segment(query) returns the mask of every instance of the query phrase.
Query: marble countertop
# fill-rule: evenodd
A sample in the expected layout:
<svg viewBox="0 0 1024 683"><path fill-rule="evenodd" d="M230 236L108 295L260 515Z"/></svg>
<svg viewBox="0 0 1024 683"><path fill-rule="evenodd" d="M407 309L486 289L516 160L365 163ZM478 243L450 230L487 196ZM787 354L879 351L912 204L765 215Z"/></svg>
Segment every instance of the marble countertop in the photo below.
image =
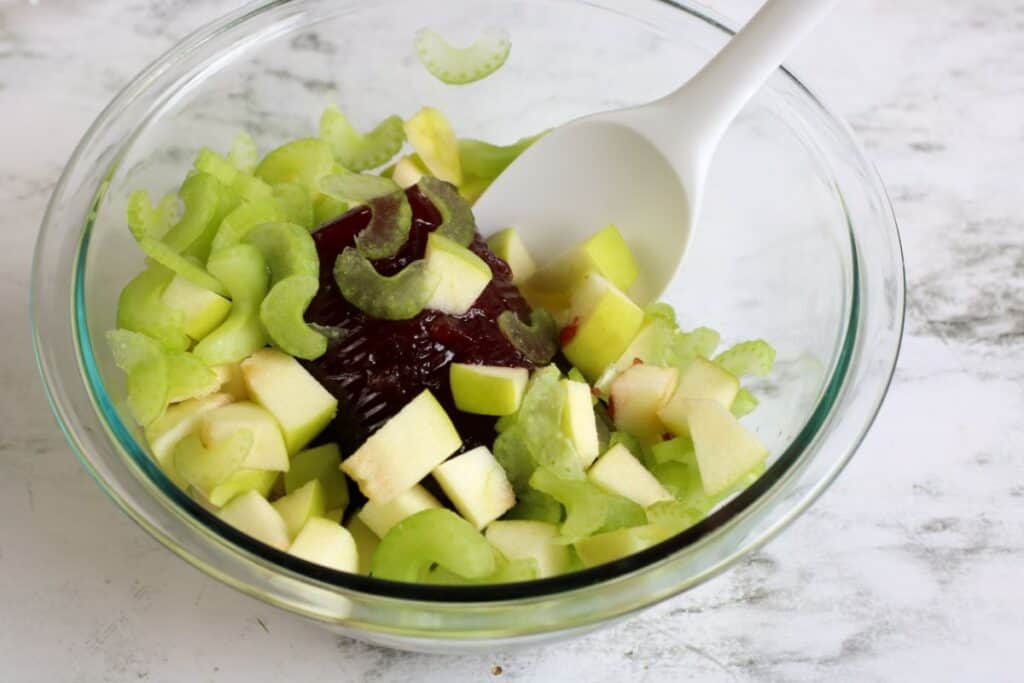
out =
<svg viewBox="0 0 1024 683"><path fill-rule="evenodd" d="M640 681L695 680L1021 680L1016 658L1024 638L1024 277L1024 221L1021 217L1021 176L1024 168L1024 4L1008 0L865 0L844 3L790 62L856 130L887 183L902 227L909 285L906 340L893 389L868 439L831 491L775 541L716 580L605 632L542 649L459 658L405 654L348 641L239 594L174 558L111 505L71 455L46 405L35 371L28 332L27 292L32 246L48 194L76 141L111 96L136 71L184 34L237 3L181 0L0 0L0 318L0 561L0 679L21 681L534 680ZM750 15L757 0L715 0L713 7L738 19Z"/></svg>

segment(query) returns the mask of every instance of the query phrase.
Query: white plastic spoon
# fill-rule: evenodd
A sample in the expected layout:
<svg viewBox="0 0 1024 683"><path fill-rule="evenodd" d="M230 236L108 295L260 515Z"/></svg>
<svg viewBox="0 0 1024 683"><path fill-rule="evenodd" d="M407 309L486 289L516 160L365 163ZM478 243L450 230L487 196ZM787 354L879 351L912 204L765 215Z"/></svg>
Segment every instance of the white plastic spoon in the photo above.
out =
<svg viewBox="0 0 1024 683"><path fill-rule="evenodd" d="M568 249L609 222L616 224L633 250L641 267L641 276L630 293L642 304L655 299L672 279L696 226L706 176L715 148L730 123L796 45L838 0L768 0L740 32L695 76L676 91L650 104L583 117L551 131L516 160L480 198L473 208L480 226L515 226L534 255L542 262Z"/></svg>

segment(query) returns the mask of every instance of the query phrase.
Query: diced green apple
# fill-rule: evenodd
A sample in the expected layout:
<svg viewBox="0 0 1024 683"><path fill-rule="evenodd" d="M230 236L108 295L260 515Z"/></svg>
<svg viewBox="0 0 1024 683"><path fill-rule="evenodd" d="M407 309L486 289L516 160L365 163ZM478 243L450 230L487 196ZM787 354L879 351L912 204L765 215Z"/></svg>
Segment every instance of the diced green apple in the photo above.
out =
<svg viewBox="0 0 1024 683"><path fill-rule="evenodd" d="M527 289L555 294L571 292L589 272L595 272L607 279L620 290L627 291L635 281L639 273L636 261L624 239L614 225L609 225L588 238L574 249L541 268L527 281Z"/></svg>
<svg viewBox="0 0 1024 683"><path fill-rule="evenodd" d="M457 186L462 183L463 177L457 140L448 120L439 110L431 107L424 107L404 123L405 130L408 140L426 168L436 177Z"/></svg>
<svg viewBox="0 0 1024 683"><path fill-rule="evenodd" d="M434 469L433 475L461 515L478 529L482 529L513 507L515 503L515 495L504 470L486 446L481 446L446 461Z"/></svg>
<svg viewBox="0 0 1024 683"><path fill-rule="evenodd" d="M225 506L218 514L223 521L254 538L279 550L286 550L291 542L285 521L274 507L256 491L250 491L237 497Z"/></svg>
<svg viewBox="0 0 1024 683"><path fill-rule="evenodd" d="M644 312L607 279L595 273L591 273L586 276L578 289L574 292L569 327L572 333L563 330L563 336L569 339L563 346L563 354L591 381L596 380L610 363L614 362L630 344L643 324Z"/></svg>
<svg viewBox="0 0 1024 683"><path fill-rule="evenodd" d="M247 430L239 430L223 441L207 446L203 444L198 434L193 432L177 443L173 452L174 467L178 474L195 489L205 495L240 469L253 445L253 434Z"/></svg>
<svg viewBox="0 0 1024 683"><path fill-rule="evenodd" d="M646 440L658 437L666 431L665 427L658 416L658 412L672 396L676 388L679 374L677 368L665 368L641 363L628 368L613 381L610 388L610 408L617 429L629 433L638 438Z"/></svg>
<svg viewBox="0 0 1024 683"><path fill-rule="evenodd" d="M179 311L183 314L184 330L189 337L195 340L200 340L219 326L229 314L231 307L231 301L220 295L197 285L180 275L175 275L162 294L162 300L169 308Z"/></svg>
<svg viewBox="0 0 1024 683"><path fill-rule="evenodd" d="M462 445L462 440L444 409L429 390L424 390L375 433L351 456L342 463L341 469L354 480L367 498L378 503L386 503L415 485Z"/></svg>
<svg viewBox="0 0 1024 683"><path fill-rule="evenodd" d="M289 454L297 453L315 437L333 419L337 409L337 399L325 389L293 357L273 349L261 349L241 363L241 369L249 395L260 405L270 412L279 423Z"/></svg>
<svg viewBox="0 0 1024 683"><path fill-rule="evenodd" d="M623 444L617 444L600 457L588 471L587 475L590 481L605 491L616 494L631 500L641 506L646 507L662 500L673 500L673 497Z"/></svg>
<svg viewBox="0 0 1024 683"><path fill-rule="evenodd" d="M425 258L428 272L440 281L425 307L454 315L464 314L471 307L492 279L492 273L488 264L470 250L447 238L432 232L428 237Z"/></svg>
<svg viewBox="0 0 1024 683"><path fill-rule="evenodd" d="M213 366L211 369L215 372L219 386L218 392L231 396L234 400L243 401L249 398L240 366L236 363L229 363Z"/></svg>
<svg viewBox="0 0 1024 683"><path fill-rule="evenodd" d="M584 469L589 468L599 454L600 448L596 420L590 387L584 382L562 379L560 384L564 392L564 401L561 420L562 430L572 443Z"/></svg>
<svg viewBox="0 0 1024 683"><path fill-rule="evenodd" d="M427 172L426 168L420 163L415 155L410 155L402 158L396 163L391 173L391 178L403 189L416 185Z"/></svg>
<svg viewBox="0 0 1024 683"><path fill-rule="evenodd" d="M276 500L272 504L284 520L288 529L289 537L294 539L310 518L322 517L326 511L323 488L319 480L313 479L298 489Z"/></svg>
<svg viewBox="0 0 1024 683"><path fill-rule="evenodd" d="M224 393L217 393L200 398L188 400L168 407L163 416L145 427L144 433L153 456L167 475L180 487L184 488L184 482L176 473L172 457L174 446L182 439L193 431L204 413L232 402L232 397Z"/></svg>
<svg viewBox="0 0 1024 683"><path fill-rule="evenodd" d="M514 368L456 363L452 363L449 367L451 388L457 408L465 412L482 415L501 416L513 414L518 410L529 379L529 370L525 368Z"/></svg>
<svg viewBox="0 0 1024 683"><path fill-rule="evenodd" d="M510 227L500 231L488 239L488 245L494 253L508 264L513 276L513 284L525 281L532 277L538 268L516 228Z"/></svg>
<svg viewBox="0 0 1024 683"><path fill-rule="evenodd" d="M360 511L356 514L356 518L366 525L378 538L383 538L390 529L405 518L423 510L442 507L439 501L421 485L416 485L386 503L375 503L369 500Z"/></svg>
<svg viewBox="0 0 1024 683"><path fill-rule="evenodd" d="M607 563L639 552L655 545L672 535L662 527L655 524L648 525L624 528L614 531L594 535L576 543L575 548L584 565L590 567Z"/></svg>
<svg viewBox="0 0 1024 683"><path fill-rule="evenodd" d="M279 471L287 471L289 467L288 453L277 422L271 414L260 406L250 402L237 402L225 405L206 412L201 416L199 424L199 434L204 444L211 445L227 439L235 432L241 429L251 430L254 438L254 444L243 466L248 469Z"/></svg>
<svg viewBox="0 0 1024 683"><path fill-rule="evenodd" d="M694 400L712 400L729 410L740 388L739 379L706 359L697 356L681 375L675 392L658 414L664 424L677 436L685 436L689 434L688 428L686 402Z"/></svg>
<svg viewBox="0 0 1024 683"><path fill-rule="evenodd" d="M208 499L211 504L218 507L223 507L238 496L250 492L254 492L263 498L267 498L279 476L277 471L251 469L244 469L236 472L209 492Z"/></svg>
<svg viewBox="0 0 1024 683"><path fill-rule="evenodd" d="M369 574L371 569L373 556L376 549L379 544L379 539L358 517L354 517L348 524L346 528L349 530L355 542L358 556L358 573L365 575Z"/></svg>
<svg viewBox="0 0 1024 683"><path fill-rule="evenodd" d="M290 494L312 480L319 480L323 487L325 506L329 509L339 508L343 509L347 506L349 499L347 481L344 474L339 468L341 460L338 444L331 443L300 452L292 458L290 468L284 478L285 491Z"/></svg>
<svg viewBox="0 0 1024 683"><path fill-rule="evenodd" d="M359 566L359 555L357 545L350 531L336 522L320 517L310 517L288 549L289 554L311 562L341 571L356 573Z"/></svg>
<svg viewBox="0 0 1024 683"><path fill-rule="evenodd" d="M570 551L568 546L554 542L559 535L558 526L549 523L523 520L499 520L489 524L484 534L488 541L510 560L523 559L532 559L536 561L538 569L538 578L544 578L561 574L567 572L570 562Z"/></svg>

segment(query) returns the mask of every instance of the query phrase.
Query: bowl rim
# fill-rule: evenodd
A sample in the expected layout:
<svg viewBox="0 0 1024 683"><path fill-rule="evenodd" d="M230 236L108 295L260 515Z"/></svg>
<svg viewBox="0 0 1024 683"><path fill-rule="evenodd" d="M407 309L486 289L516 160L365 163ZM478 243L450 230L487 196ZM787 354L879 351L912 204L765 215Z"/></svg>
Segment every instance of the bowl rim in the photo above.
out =
<svg viewBox="0 0 1024 683"><path fill-rule="evenodd" d="M378 597L432 603L496 603L553 596L609 582L655 566L748 514L783 481L829 419L845 388L858 338L860 266L855 237L847 214L851 251L853 287L841 345L823 389L805 425L766 471L752 484L695 525L653 547L609 563L550 578L517 583L474 586L445 586L397 582L341 572L308 562L261 543L226 524L170 482L128 430L115 411L92 359L92 346L85 319L85 306L82 282L93 219L87 219L78 246L74 282L72 321L82 378L108 438L115 439L171 503L191 517L190 527L235 552L242 552L268 568L329 589L340 588ZM64 412L72 410L64 402L44 357L47 343L39 333L38 280L43 277L41 247L56 206L83 151L105 122L131 97L185 51L195 50L230 28L294 0L274 0L246 5L188 35L133 78L99 115L78 144L52 194L37 242L30 297L34 347L48 402L75 455L104 492L134 521L176 554L233 586L240 587L187 553L118 494L91 463L88 455L80 448ZM844 468L870 429L887 394L900 353L905 315L905 270L898 225L885 189L848 125L828 109L814 93L787 68L780 69L832 123L838 126L871 172L893 226L900 290L893 352L870 412L837 464L782 516L779 522L748 545L739 548L679 590L704 582L768 541L810 506ZM673 0L655 0L719 30L734 33L726 21L704 8L692 7ZM94 197L94 208L104 198L102 187Z"/></svg>

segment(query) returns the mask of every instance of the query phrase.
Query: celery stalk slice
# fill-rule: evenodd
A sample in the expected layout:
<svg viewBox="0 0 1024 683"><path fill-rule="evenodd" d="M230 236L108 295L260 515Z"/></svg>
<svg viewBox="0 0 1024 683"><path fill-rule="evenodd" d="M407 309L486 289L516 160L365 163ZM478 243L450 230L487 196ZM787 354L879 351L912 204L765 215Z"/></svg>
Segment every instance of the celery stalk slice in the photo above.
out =
<svg viewBox="0 0 1024 683"><path fill-rule="evenodd" d="M609 497L588 481L584 479L577 480L562 478L547 467L539 467L530 478L530 486L553 497L565 507L566 517L560 529L561 537L558 541L569 545L598 531L606 523L609 509Z"/></svg>
<svg viewBox="0 0 1024 683"><path fill-rule="evenodd" d="M193 353L210 366L239 362L267 344L267 337L259 318L259 307L268 290L268 269L260 252L256 247L246 244L237 244L212 254L206 267L222 282L232 298L232 308L226 320L197 344Z"/></svg>
<svg viewBox="0 0 1024 683"><path fill-rule="evenodd" d="M497 555L493 547L474 526L448 509L436 508L421 511L402 520L385 535L374 554L371 573L375 577L395 581L418 582L434 563L464 579L480 579L493 573L497 568Z"/></svg>
<svg viewBox="0 0 1024 683"><path fill-rule="evenodd" d="M308 190L298 183L281 183L273 186L272 190L273 196L277 198L283 213L287 216L286 220L301 226L310 232L314 227L314 205Z"/></svg>
<svg viewBox="0 0 1024 683"><path fill-rule="evenodd" d="M285 221L290 220L281 202L276 197L269 197L240 205L221 220L211 246L211 251L216 252L241 242L252 228L259 224L273 222Z"/></svg>
<svg viewBox="0 0 1024 683"><path fill-rule="evenodd" d="M537 308L532 311L530 325L525 324L514 311L503 311L498 318L498 325L500 330L513 346L525 356L531 362L538 365L546 364L554 357L558 350L558 344L556 327L552 316L546 309Z"/></svg>
<svg viewBox="0 0 1024 683"><path fill-rule="evenodd" d="M116 365L127 374L127 404L135 418L141 425L146 425L154 421L162 415L167 403L168 395L168 365L164 351L157 341L143 334L127 330L118 329L106 332L106 338Z"/></svg>
<svg viewBox="0 0 1024 683"><path fill-rule="evenodd" d="M490 30L469 46L462 48L454 47L435 31L428 28L423 28L417 32L414 43L415 54L419 60L431 74L446 84L463 85L478 81L492 74L504 64L510 54L511 42L507 32L503 30Z"/></svg>
<svg viewBox="0 0 1024 683"><path fill-rule="evenodd" d="M272 222L258 225L251 229L244 238L242 242L255 246L260 252L270 270L272 282L277 282L294 275L307 275L317 279L319 275L319 260L314 240L308 231L296 224L284 222Z"/></svg>
<svg viewBox="0 0 1024 683"><path fill-rule="evenodd" d="M371 174L357 173L345 173L326 176L320 180L320 188L322 192L337 199L358 204L376 198L397 193L402 190L395 181L389 178Z"/></svg>
<svg viewBox="0 0 1024 683"><path fill-rule="evenodd" d="M314 330L304 321L303 314L317 292L320 282L315 276L299 274L284 278L275 284L260 305L259 318L271 341L284 352L295 357L310 360L320 357L326 351L328 341L326 336Z"/></svg>
<svg viewBox="0 0 1024 683"><path fill-rule="evenodd" d="M747 388L741 388L734 399L732 404L730 410L735 417L740 418L745 416L752 412L759 404L758 399Z"/></svg>
<svg viewBox="0 0 1024 683"><path fill-rule="evenodd" d="M126 209L126 217L131 233L136 236L145 235L158 238L164 235L173 223L177 220L179 212L178 199L174 194L164 195L156 206L152 204L149 193L144 190L136 190L129 197Z"/></svg>
<svg viewBox="0 0 1024 683"><path fill-rule="evenodd" d="M774 363L776 354L774 348L762 339L756 339L739 343L717 355L712 361L725 370L738 377L746 375L753 375L759 377L765 377L770 373Z"/></svg>
<svg viewBox="0 0 1024 683"><path fill-rule="evenodd" d="M371 260L387 258L396 254L407 241L412 222L412 209L404 192L400 191L391 194L370 199L367 204L371 211L371 219L368 225L355 237L356 247L360 254Z"/></svg>
<svg viewBox="0 0 1024 683"><path fill-rule="evenodd" d="M172 351L183 351L188 348L190 341L184 330L184 317L182 313L167 306L162 299L163 292L174 277L174 273L159 265L154 265L135 277L125 286L120 295L117 308L117 327L144 334L155 339L166 349Z"/></svg>
<svg viewBox="0 0 1024 683"><path fill-rule="evenodd" d="M166 353L168 380L168 402L173 403L193 398L198 398L212 393L218 389L220 384L217 374L201 360L191 353L186 352Z"/></svg>
<svg viewBox="0 0 1024 683"><path fill-rule="evenodd" d="M409 264L400 272L390 277L379 274L370 261L350 247L345 249L335 263L333 274L340 291L348 301L371 316L388 320L403 320L413 318L423 310L439 283L439 277L427 270L425 261L419 260Z"/></svg>
<svg viewBox="0 0 1024 683"><path fill-rule="evenodd" d="M358 172L375 168L385 164L400 151L406 137L401 118L394 115L387 117L370 131L365 133L359 133L337 107L329 106L324 111L320 120L320 136L328 142L335 158L347 169Z"/></svg>
<svg viewBox="0 0 1024 683"><path fill-rule="evenodd" d="M476 233L476 224L470 207L466 200L460 195L455 187L449 183L432 176L424 176L417 184L417 188L421 191L440 213L442 221L436 230L437 233L465 247L471 243Z"/></svg>
<svg viewBox="0 0 1024 683"><path fill-rule="evenodd" d="M269 152L259 164L254 172L257 177L272 185L284 183L297 183L303 186L311 193L318 191L320 178L332 172L334 160L331 148L325 141L318 138L304 138L287 143Z"/></svg>
<svg viewBox="0 0 1024 683"><path fill-rule="evenodd" d="M244 173L251 175L254 173L259 161L259 156L257 147L252 137L247 133L243 131L238 134L234 139L227 158L237 169Z"/></svg>
<svg viewBox="0 0 1024 683"><path fill-rule="evenodd" d="M163 237L163 241L174 251L183 252L197 242L202 240L206 234L216 228L216 222L226 202L227 188L215 177L205 172L198 172L185 179L178 193L185 206L185 210L180 219Z"/></svg>
<svg viewBox="0 0 1024 683"><path fill-rule="evenodd" d="M170 248L166 243L146 236L138 238L138 243L143 252L152 260L180 275L194 284L222 296L227 296L228 292L219 280L188 258Z"/></svg>

